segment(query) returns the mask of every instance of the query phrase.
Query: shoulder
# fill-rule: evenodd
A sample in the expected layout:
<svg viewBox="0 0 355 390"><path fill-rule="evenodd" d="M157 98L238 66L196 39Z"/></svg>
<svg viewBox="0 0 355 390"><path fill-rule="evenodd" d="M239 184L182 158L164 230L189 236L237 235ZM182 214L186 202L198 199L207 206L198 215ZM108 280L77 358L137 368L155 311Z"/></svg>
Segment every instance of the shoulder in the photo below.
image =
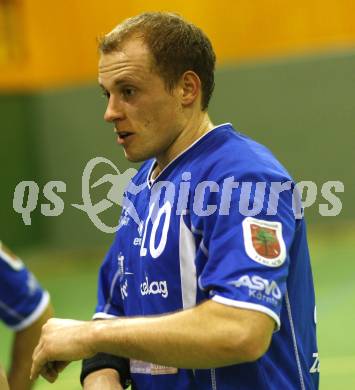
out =
<svg viewBox="0 0 355 390"><path fill-rule="evenodd" d="M229 123L212 130L205 142L201 143L201 147L192 155L190 167L201 176L208 177L212 180L217 180L232 176L237 179L242 180L250 180L279 181L292 180L290 175L287 171L268 148L234 129Z"/></svg>

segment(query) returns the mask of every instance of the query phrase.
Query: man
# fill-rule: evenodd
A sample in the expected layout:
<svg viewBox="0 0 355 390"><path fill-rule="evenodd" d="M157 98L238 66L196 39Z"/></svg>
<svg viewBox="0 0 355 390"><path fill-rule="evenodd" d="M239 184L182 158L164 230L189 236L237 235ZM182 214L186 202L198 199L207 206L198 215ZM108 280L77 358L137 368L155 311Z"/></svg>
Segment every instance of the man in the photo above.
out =
<svg viewBox="0 0 355 390"><path fill-rule="evenodd" d="M117 234L100 271L98 301L94 322L52 319L43 328L41 339L33 355L32 376L42 375L53 382L68 361L84 359L82 378L85 389L117 389L124 385L129 374L135 389L318 389L313 285L303 219L295 219L293 184L287 172L267 149L234 130L230 124L214 127L207 113L208 102L213 91L215 56L208 38L195 26L170 13L146 13L125 21L104 37L100 43L99 82L108 100L105 120L112 123L126 157L131 161L146 161L128 187Z"/></svg>
<svg viewBox="0 0 355 390"><path fill-rule="evenodd" d="M30 381L31 356L40 336L42 327L52 315L52 308L49 302L49 294L40 287L33 275L28 270L20 259L14 255L0 242L0 319L10 328L14 331L14 340L12 346L12 354L11 363L8 380L10 389L19 390L29 390L32 386L32 381ZM4 377L2 382L5 383Z"/></svg>

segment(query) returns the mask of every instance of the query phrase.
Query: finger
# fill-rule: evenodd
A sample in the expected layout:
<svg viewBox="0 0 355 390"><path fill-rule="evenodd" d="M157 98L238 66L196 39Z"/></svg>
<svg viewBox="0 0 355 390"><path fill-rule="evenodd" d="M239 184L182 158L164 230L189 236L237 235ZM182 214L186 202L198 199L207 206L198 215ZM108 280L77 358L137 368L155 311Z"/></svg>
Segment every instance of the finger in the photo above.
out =
<svg viewBox="0 0 355 390"><path fill-rule="evenodd" d="M67 366L71 362L56 361L54 362L49 362L45 364L40 373L40 375L50 383L54 383L58 377L60 372L62 372Z"/></svg>
<svg viewBox="0 0 355 390"><path fill-rule="evenodd" d="M30 375L30 379L33 380L37 379L38 375L39 374L35 375L35 368L37 364L37 357L39 356L41 348L41 343L38 343L38 344L35 348L32 355L32 363Z"/></svg>
<svg viewBox="0 0 355 390"><path fill-rule="evenodd" d="M54 367L54 363L50 362L48 362L42 369L40 373L41 376L49 382L51 383L55 382L58 376L58 373Z"/></svg>
<svg viewBox="0 0 355 390"><path fill-rule="evenodd" d="M37 379L39 375L48 361L44 354L42 349L41 349L35 353L34 354L33 361L31 369L30 379L33 380Z"/></svg>
<svg viewBox="0 0 355 390"><path fill-rule="evenodd" d="M39 354L42 348L42 344L43 343L39 342L34 349L32 355L32 361L34 361Z"/></svg>
<svg viewBox="0 0 355 390"><path fill-rule="evenodd" d="M55 367L57 373L61 373L70 363L71 362L61 361L57 361L53 363Z"/></svg>

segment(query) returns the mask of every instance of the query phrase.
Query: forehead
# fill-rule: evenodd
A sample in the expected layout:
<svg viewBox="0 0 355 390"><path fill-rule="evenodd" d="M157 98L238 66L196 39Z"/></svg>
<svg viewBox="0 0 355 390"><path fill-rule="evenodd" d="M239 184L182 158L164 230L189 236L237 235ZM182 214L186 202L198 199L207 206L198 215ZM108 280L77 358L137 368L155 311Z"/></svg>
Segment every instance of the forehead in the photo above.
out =
<svg viewBox="0 0 355 390"><path fill-rule="evenodd" d="M140 78L147 74L152 72L153 64L152 57L149 50L142 39L134 38L136 39L131 39L123 43L119 49L107 54L101 54L98 65L99 77L99 82L102 83L116 77L124 76L128 76Z"/></svg>

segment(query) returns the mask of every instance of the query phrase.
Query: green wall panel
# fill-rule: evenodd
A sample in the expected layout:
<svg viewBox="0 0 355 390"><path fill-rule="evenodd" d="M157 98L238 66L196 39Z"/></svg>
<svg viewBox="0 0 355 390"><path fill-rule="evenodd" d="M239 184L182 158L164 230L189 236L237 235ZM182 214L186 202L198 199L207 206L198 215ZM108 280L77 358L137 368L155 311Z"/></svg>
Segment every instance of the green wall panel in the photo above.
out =
<svg viewBox="0 0 355 390"><path fill-rule="evenodd" d="M335 221L355 219L355 187L354 183L355 157L355 55L350 54L342 56L306 58L280 61L276 63L252 64L240 66L236 68L225 68L217 73L216 89L211 108L211 114L216 123L231 121L237 129L269 147L290 172L296 181L310 180L317 184L319 192L317 203L305 211L309 222L334 223L334 217L321 217L318 212L318 203L324 203L320 190L323 183L330 180L343 181L346 192L337 194L342 199L343 209Z"/></svg>
<svg viewBox="0 0 355 390"><path fill-rule="evenodd" d="M40 239L44 240L46 237L45 227L42 223L39 213L34 212L32 216L32 226L25 226L22 221L21 216L15 213L13 209L13 196L16 185L21 181L26 180L32 180L41 181L41 176L38 163L40 158L38 151L38 147L40 143L37 138L36 123L36 108L31 95L0 95L0 168L1 172L0 177L0 218L1 224L0 235L0 239L9 245L14 244L18 246L22 246L34 244Z"/></svg>

